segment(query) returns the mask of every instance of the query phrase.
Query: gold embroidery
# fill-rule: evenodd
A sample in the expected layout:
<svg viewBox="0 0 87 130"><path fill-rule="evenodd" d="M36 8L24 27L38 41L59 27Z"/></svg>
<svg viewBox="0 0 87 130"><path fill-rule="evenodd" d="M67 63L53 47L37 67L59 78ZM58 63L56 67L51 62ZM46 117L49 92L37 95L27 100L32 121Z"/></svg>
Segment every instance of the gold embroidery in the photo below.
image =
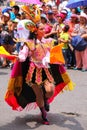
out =
<svg viewBox="0 0 87 130"><path fill-rule="evenodd" d="M31 82L32 81L32 77L34 72L35 66L33 63L30 63L30 65L26 78L26 82L28 85L30 81Z"/></svg>
<svg viewBox="0 0 87 130"><path fill-rule="evenodd" d="M42 68L36 68L36 79L35 81L39 86L42 82Z"/></svg>

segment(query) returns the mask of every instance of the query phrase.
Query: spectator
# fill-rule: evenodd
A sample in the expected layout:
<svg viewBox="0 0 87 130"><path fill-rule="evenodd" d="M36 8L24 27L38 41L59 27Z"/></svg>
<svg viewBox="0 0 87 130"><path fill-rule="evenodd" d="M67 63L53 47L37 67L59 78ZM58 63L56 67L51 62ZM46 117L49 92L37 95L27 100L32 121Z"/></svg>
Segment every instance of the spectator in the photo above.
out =
<svg viewBox="0 0 87 130"><path fill-rule="evenodd" d="M64 44L62 48L63 53L65 61L65 65L67 68L68 64L68 51L69 37L69 25L65 25L63 28L61 33L57 35L59 35L58 41L60 45L62 42Z"/></svg>
<svg viewBox="0 0 87 130"><path fill-rule="evenodd" d="M16 5L12 7L12 11L15 15L16 16L19 14L20 8L18 5Z"/></svg>
<svg viewBox="0 0 87 130"><path fill-rule="evenodd" d="M1 33L1 44L6 50L7 51L11 54L12 54L14 46L13 37L13 28L14 30L13 26L12 21L9 20L7 24L7 26L5 26ZM9 66L9 61L5 58L3 58L3 60L2 67L6 67Z"/></svg>
<svg viewBox="0 0 87 130"><path fill-rule="evenodd" d="M74 51L74 49L70 43L69 46L68 53L69 51L68 55L69 53L68 60L68 68L70 68L75 67L76 63ZM78 23L78 16L76 14L72 14L70 19L65 22L65 23L69 25L70 29L69 27L69 31L70 37L72 33L76 24Z"/></svg>
<svg viewBox="0 0 87 130"><path fill-rule="evenodd" d="M41 14L41 23L43 24L44 28L45 34L50 33L52 28L49 24L48 20L45 14Z"/></svg>
<svg viewBox="0 0 87 130"><path fill-rule="evenodd" d="M83 8L84 13L87 15L87 6Z"/></svg>
<svg viewBox="0 0 87 130"><path fill-rule="evenodd" d="M1 20L5 28L5 25L7 25L7 23L10 19L10 14L7 12L6 12L2 14Z"/></svg>
<svg viewBox="0 0 87 130"><path fill-rule="evenodd" d="M87 46L85 49L81 51L77 50L75 50L76 64L76 66L75 70L79 70L86 71L87 69ZM72 36L78 36L76 35L82 36L82 35L87 33L87 15L84 13L80 15L80 23L76 25L75 24L75 28L72 34Z"/></svg>
<svg viewBox="0 0 87 130"><path fill-rule="evenodd" d="M53 6L52 9L55 19L57 14L58 14L58 10L56 6Z"/></svg>
<svg viewBox="0 0 87 130"><path fill-rule="evenodd" d="M49 21L52 26L56 21L54 17L54 14L52 10L49 10L47 16Z"/></svg>
<svg viewBox="0 0 87 130"><path fill-rule="evenodd" d="M55 39L56 40L55 44L58 44L58 40L57 33L61 32L63 27L64 27L64 22L63 24L64 19L64 15L63 14L59 14L55 17L57 18L57 22L54 24L52 29L50 33L46 34L45 37L51 37Z"/></svg>

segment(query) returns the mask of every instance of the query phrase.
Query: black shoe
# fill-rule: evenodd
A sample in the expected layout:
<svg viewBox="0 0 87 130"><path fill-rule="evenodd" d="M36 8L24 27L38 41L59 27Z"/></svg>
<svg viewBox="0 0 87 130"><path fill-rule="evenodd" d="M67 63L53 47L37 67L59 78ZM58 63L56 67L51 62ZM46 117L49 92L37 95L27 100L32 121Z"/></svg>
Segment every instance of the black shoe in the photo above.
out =
<svg viewBox="0 0 87 130"><path fill-rule="evenodd" d="M47 118L42 115L43 123L45 125L49 125L49 122Z"/></svg>

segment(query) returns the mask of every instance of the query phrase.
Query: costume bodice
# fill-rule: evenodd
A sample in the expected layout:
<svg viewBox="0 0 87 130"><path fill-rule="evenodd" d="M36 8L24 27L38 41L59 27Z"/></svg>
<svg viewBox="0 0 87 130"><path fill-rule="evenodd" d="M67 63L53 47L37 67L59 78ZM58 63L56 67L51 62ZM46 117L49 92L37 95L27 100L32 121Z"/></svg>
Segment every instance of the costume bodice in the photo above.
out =
<svg viewBox="0 0 87 130"><path fill-rule="evenodd" d="M52 44L53 41L51 40L47 40L43 42L40 41L35 44L33 42L30 47L29 46L31 53L31 54L30 58L31 56L30 60L35 63L38 64L40 64L41 66L43 58L46 56L47 52L50 52L50 50L53 46L53 42ZM32 50L32 48L33 48L33 49Z"/></svg>
<svg viewBox="0 0 87 130"><path fill-rule="evenodd" d="M38 44L35 46L35 49L36 50L32 51L31 59L36 62L41 62L42 60L46 55L47 51L49 51L51 49L44 44Z"/></svg>

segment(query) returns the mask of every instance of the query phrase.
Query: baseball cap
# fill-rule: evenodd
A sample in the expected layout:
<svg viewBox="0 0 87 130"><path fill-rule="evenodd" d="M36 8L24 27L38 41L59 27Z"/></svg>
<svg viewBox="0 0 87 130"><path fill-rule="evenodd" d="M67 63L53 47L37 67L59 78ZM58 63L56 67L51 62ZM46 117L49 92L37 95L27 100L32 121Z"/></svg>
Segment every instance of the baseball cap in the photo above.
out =
<svg viewBox="0 0 87 130"><path fill-rule="evenodd" d="M48 14L53 14L53 12L54 11L50 10L49 9Z"/></svg>
<svg viewBox="0 0 87 130"><path fill-rule="evenodd" d="M9 11L13 9L11 7L7 7L2 10L3 15L4 13Z"/></svg>
<svg viewBox="0 0 87 130"><path fill-rule="evenodd" d="M47 16L45 14L41 14L41 18L43 18L47 20Z"/></svg>

